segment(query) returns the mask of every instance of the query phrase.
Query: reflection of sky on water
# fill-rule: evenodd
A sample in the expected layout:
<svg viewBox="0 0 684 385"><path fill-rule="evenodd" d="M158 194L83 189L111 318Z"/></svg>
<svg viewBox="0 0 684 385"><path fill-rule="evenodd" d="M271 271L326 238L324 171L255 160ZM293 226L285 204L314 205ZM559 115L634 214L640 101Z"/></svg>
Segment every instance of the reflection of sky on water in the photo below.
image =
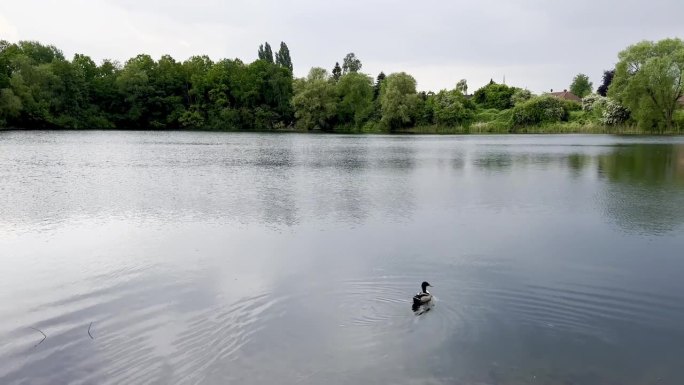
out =
<svg viewBox="0 0 684 385"><path fill-rule="evenodd" d="M684 375L675 360L684 354L684 313L681 277L684 265L678 256L682 246L684 159L681 140L592 136L533 136L449 137L90 132L48 133L4 132L0 134L0 215L0 334L7 343L0 347L0 382L69 383L219 382L274 383L525 383L533 378L542 383L622 383L636 378L645 384L662 376L662 384L675 384ZM438 300L435 310L418 319L410 312L410 297L428 276ZM29 324L45 330L49 338L34 352L35 334ZM93 321L94 341L84 333Z"/></svg>

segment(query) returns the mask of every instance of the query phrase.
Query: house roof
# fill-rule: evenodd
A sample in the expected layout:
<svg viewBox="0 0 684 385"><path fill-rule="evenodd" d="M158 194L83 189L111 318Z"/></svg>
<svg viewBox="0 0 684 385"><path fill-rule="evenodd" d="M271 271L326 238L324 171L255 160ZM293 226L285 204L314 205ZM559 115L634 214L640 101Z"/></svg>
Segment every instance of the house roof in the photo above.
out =
<svg viewBox="0 0 684 385"><path fill-rule="evenodd" d="M557 92L550 92L549 95L566 100L581 102L581 98L571 92L564 90L565 91Z"/></svg>
<svg viewBox="0 0 684 385"><path fill-rule="evenodd" d="M684 95L680 97L681 98L678 98L677 102L678 100L679 104L684 105Z"/></svg>

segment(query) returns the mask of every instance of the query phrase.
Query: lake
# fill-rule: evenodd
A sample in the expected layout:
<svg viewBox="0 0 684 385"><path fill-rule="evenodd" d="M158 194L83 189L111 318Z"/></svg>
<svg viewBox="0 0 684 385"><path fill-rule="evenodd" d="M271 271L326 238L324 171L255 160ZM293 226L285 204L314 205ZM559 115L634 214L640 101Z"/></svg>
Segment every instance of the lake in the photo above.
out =
<svg viewBox="0 0 684 385"><path fill-rule="evenodd" d="M675 384L684 382L684 137L544 136L379 136L174 132L35 132L0 131L0 384ZM425 279L433 285L434 306L421 316L411 312L411 299Z"/></svg>

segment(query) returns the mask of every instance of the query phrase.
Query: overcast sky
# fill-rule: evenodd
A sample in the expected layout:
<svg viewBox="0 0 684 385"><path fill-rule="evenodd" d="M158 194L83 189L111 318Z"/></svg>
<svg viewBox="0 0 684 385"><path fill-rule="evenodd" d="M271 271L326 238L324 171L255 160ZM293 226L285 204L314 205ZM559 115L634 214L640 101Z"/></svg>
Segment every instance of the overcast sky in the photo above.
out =
<svg viewBox="0 0 684 385"><path fill-rule="evenodd" d="M655 40L668 37L684 37L684 0L468 0L349 0L343 1L279 0L4 0L0 4L0 38L12 41L35 40L56 45L70 58L75 52L87 54L97 61L107 58L123 61L139 53L149 53L155 58L168 53L181 61L195 54L208 54L212 59L237 58L250 62L255 59L258 45L267 40L276 48L281 40L289 44L297 77L305 75L313 65L330 69L349 52L355 52L363 64L362 71L375 77L381 70L387 73L405 70L415 77L421 90L451 89L460 78L467 79L471 92L491 79L500 82L505 75L506 84L529 88L534 92L567 88L576 73L587 73L596 87L601 81L602 70L612 67L620 50L640 40Z"/></svg>

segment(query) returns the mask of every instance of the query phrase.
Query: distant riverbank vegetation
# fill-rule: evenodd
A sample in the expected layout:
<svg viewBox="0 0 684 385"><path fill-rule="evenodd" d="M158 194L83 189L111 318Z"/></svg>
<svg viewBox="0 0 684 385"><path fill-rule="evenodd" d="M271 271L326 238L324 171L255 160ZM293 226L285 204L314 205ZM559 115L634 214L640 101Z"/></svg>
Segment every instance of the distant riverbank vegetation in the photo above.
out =
<svg viewBox="0 0 684 385"><path fill-rule="evenodd" d="M58 48L31 41L9 42L0 40L0 128L51 129L175 129L231 131L238 130L278 130L365 133L678 133L684 132L684 42L679 39L667 39L657 42L642 41L620 52L616 66L604 72L602 83L593 94L593 85L585 74L576 75L568 91L535 95L528 90L492 81L470 94L466 80L459 81L454 88L431 92L417 92L416 80L407 73L378 74L375 78L362 73L362 62L351 52L330 69L312 68L305 78L293 78L293 62L287 45L283 42L276 51L267 43L259 47L256 60L250 64L237 59L212 60L206 56L194 56L180 63L167 54L156 61L148 55L138 55L122 64L108 59L97 64L89 57L78 53L69 61Z"/></svg>

